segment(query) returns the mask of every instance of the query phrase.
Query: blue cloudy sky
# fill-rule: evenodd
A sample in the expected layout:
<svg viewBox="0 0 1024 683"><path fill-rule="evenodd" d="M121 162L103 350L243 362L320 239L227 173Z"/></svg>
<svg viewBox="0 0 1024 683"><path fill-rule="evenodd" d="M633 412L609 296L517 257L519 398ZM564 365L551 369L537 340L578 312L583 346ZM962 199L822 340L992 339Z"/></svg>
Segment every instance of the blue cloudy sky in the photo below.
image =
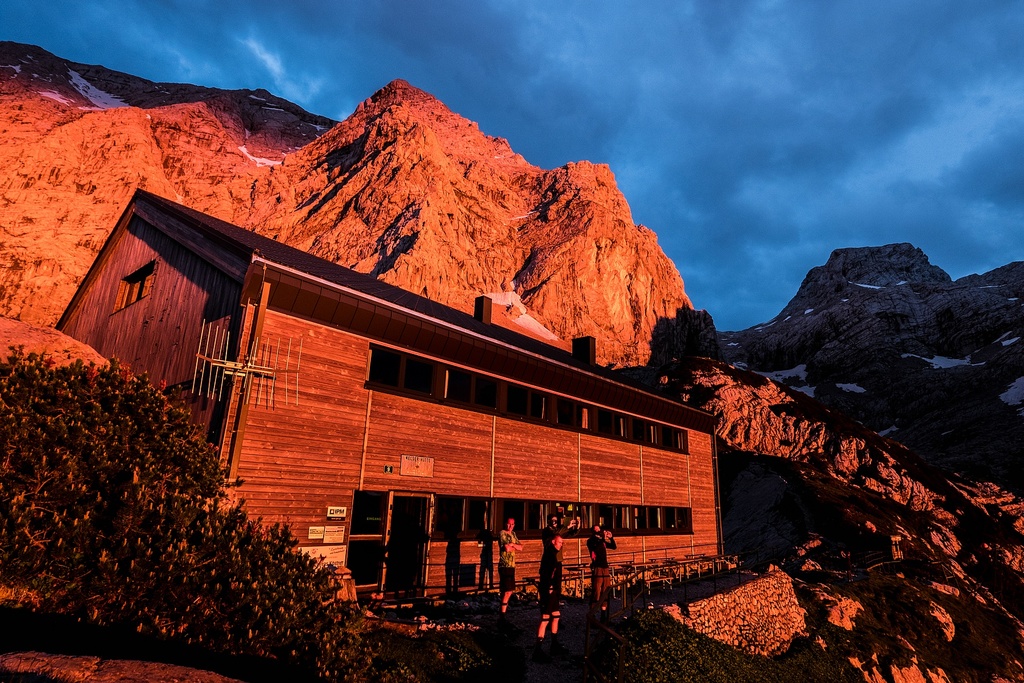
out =
<svg viewBox="0 0 1024 683"><path fill-rule="evenodd" d="M387 2L368 0L92 0L88 1L4 0L0 5L0 39L32 43L73 61L98 64L151 79L229 88L265 88L319 114L342 119L363 99L394 78L404 78L479 124L486 133L507 138L530 162L549 169L580 158L610 165L637 221L651 227L680 271L696 307L709 309L720 329L738 329L772 318L791 297L809 268L824 263L832 249L909 241L955 278L1024 258L1024 3L981 0L794 1L769 0L575 1L447 0Z"/></svg>

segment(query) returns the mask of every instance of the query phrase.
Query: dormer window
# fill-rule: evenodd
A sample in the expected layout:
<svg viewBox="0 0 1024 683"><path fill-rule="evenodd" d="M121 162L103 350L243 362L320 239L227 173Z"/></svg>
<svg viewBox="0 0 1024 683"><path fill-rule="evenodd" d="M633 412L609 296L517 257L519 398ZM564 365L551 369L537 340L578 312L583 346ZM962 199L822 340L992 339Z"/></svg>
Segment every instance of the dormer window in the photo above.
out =
<svg viewBox="0 0 1024 683"><path fill-rule="evenodd" d="M155 277L156 261L154 260L122 279L119 285L114 311L118 311L150 295Z"/></svg>

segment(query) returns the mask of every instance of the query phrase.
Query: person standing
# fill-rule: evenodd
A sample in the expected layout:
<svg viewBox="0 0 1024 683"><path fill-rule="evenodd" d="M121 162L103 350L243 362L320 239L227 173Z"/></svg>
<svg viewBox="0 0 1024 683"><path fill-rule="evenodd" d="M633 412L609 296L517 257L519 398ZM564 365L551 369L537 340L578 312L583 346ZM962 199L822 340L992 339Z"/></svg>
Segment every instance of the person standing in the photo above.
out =
<svg viewBox="0 0 1024 683"><path fill-rule="evenodd" d="M499 588L501 596L501 603L499 621L499 627L508 628L507 611L510 598L515 589L516 583L515 560L515 553L523 548L515 532L515 519L510 517L506 522L505 528L499 533Z"/></svg>
<svg viewBox="0 0 1024 683"><path fill-rule="evenodd" d="M543 662L551 661L553 655L565 654L566 650L558 641L558 636L562 582L562 548L564 541L562 536L555 534L544 548L540 566L539 594L541 615L535 647L532 657L534 661ZM542 647L549 625L552 639L550 655L543 652Z"/></svg>
<svg viewBox="0 0 1024 683"><path fill-rule="evenodd" d="M610 571L607 556L607 549L613 550L617 547L611 531L602 529L600 525L595 524L592 529L592 534L586 543L591 558L592 580L591 606L593 611L595 605L600 605L601 621L606 623L608 616L608 606L610 594Z"/></svg>
<svg viewBox="0 0 1024 683"><path fill-rule="evenodd" d="M549 661L551 657L543 652L542 645L549 627L552 635L551 655L563 655L566 651L558 639L562 585L563 544L565 536L574 536L579 532L580 520L574 517L568 524L563 524L563 517L558 514L551 514L548 519L548 525L542 533L543 551L540 566L539 590L541 615L533 657L534 661Z"/></svg>

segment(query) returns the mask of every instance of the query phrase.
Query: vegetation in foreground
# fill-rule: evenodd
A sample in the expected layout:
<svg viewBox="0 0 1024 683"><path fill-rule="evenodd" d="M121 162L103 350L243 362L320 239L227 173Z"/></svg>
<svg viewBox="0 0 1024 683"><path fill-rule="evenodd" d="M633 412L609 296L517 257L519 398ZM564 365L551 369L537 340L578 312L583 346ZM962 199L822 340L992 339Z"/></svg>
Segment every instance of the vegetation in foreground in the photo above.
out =
<svg viewBox="0 0 1024 683"><path fill-rule="evenodd" d="M818 644L806 639L798 640L786 655L774 659L761 656L749 655L686 627L661 610L651 610L636 613L623 627L622 634L626 640L624 670L627 683L675 683L679 681L700 681L704 683L761 683L765 681L803 681L809 683L858 683L864 680L863 674L854 669L845 657L822 649ZM598 661L602 671L613 672L618 670L618 649L607 644Z"/></svg>
<svg viewBox="0 0 1024 683"><path fill-rule="evenodd" d="M183 409L143 378L118 365L52 367L42 358L14 352L0 364L0 584L6 605L31 605L37 612L60 614L97 626L110 626L234 655L269 657L294 667L296 673L329 680L477 680L507 666L488 653L504 651L481 634L435 634L421 638L368 627L354 609L334 601L335 586L330 572L295 550L296 542L285 528L260 525L229 499L218 457Z"/></svg>

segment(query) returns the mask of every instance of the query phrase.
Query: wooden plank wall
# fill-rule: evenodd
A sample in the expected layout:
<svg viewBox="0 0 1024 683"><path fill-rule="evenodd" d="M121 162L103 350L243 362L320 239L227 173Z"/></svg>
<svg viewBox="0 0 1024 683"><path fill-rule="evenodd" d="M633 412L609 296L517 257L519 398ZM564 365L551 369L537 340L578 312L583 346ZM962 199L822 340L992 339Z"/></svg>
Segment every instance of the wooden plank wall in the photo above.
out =
<svg viewBox="0 0 1024 683"><path fill-rule="evenodd" d="M255 392L250 394L250 406L237 473L244 482L238 493L245 500L249 510L269 522L289 524L299 539L304 541L310 525L324 525L327 505L351 506L353 492L358 485L365 424L367 393L362 387L369 344L325 327L268 311L262 334L265 340L291 339L296 355L301 342L301 363L297 379L299 390L298 405L285 401L280 379L273 407L255 401Z"/></svg>
<svg viewBox="0 0 1024 683"><path fill-rule="evenodd" d="M134 368L146 369L153 381L174 384L192 379L202 320L216 320L237 314L240 288L238 284L138 217L134 216L81 303L64 326L65 333L92 346L105 357L116 357ZM114 305L121 280L154 260L157 262L154 282L150 295L115 312Z"/></svg>
<svg viewBox="0 0 1024 683"><path fill-rule="evenodd" d="M690 432L690 456L465 409L364 388L369 346L366 339L270 310L266 318L264 337L292 338L293 348L302 340L299 405L251 405L237 474L245 481L240 491L251 513L270 522L287 522L304 546L318 543L306 540L309 526L324 525L327 505L350 505L361 478L364 490L434 493L440 495L693 507L695 535L621 536L614 559L713 554L716 533L709 436ZM477 540L464 538L453 548L444 540L431 540L428 556L428 584L444 587L446 563L473 564L475 586L481 553ZM540 539L523 537L525 548L519 555L520 577L536 576L541 552ZM433 477L402 476L402 455L433 457ZM568 540L562 552L567 563L588 561L585 543L589 530L583 529L577 538ZM495 538L492 554L496 563L498 551Z"/></svg>
<svg viewBox="0 0 1024 683"><path fill-rule="evenodd" d="M69 316L61 331L90 345L106 358L117 358L137 372L146 371L154 384L192 383L202 322L220 320L220 326L236 335L239 309L240 285L139 217L133 216L121 236L111 246L111 250L78 306ZM119 310L113 311L121 280L154 260L156 264L154 283L149 295ZM218 402L202 397L185 397L191 399L193 421L209 426Z"/></svg>

